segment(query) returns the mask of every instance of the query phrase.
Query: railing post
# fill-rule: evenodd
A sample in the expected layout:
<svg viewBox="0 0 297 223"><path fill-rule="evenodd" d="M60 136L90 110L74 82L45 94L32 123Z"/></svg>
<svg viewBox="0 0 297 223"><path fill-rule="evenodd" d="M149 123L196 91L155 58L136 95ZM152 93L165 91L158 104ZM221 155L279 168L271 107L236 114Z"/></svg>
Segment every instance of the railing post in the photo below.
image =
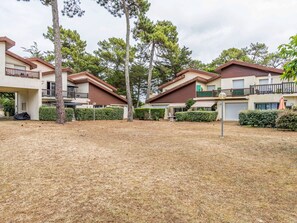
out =
<svg viewBox="0 0 297 223"><path fill-rule="evenodd" d="M284 82L282 82L282 95L284 92Z"/></svg>

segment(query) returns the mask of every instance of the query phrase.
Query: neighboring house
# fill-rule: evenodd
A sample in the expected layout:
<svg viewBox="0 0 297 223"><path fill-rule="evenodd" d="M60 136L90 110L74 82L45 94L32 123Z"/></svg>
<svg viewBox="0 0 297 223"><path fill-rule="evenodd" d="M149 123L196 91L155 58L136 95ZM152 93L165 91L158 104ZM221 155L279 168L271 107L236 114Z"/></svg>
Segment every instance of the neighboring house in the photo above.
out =
<svg viewBox="0 0 297 223"><path fill-rule="evenodd" d="M176 75L176 78L171 81L160 86L159 88L162 92L160 94L153 96L147 100L147 104L145 106L149 107L162 108L167 108L168 111L166 115L173 114L179 111L184 111L185 107L186 107L185 103L188 99L196 97L197 91L204 91L217 89L220 85L220 75L215 73L207 72L199 70L192 69L188 69L182 71ZM206 105L201 104L201 106L210 108L209 103Z"/></svg>
<svg viewBox="0 0 297 223"><path fill-rule="evenodd" d="M15 54L8 50L15 45L14 41L6 37L0 37L0 92L11 92L15 93L16 112L19 113L24 112L28 112L31 116L32 119L39 119L39 108L41 105L41 77L40 72L36 71L32 71L37 67L34 63Z"/></svg>
<svg viewBox="0 0 297 223"><path fill-rule="evenodd" d="M9 51L9 49L15 45L15 42L6 37L0 37L0 92L11 92L15 93L16 103L16 113L28 112L33 120L39 120L39 107L43 105L55 105L56 101L55 96L55 67L51 64L39 58L33 58L25 59ZM124 118L127 117L127 101L125 97L121 96L116 93L117 89L96 77L88 72L84 72L76 74L71 74L74 72L69 68L62 68L62 86L64 102L66 107L95 107L118 106L124 107Z"/></svg>
<svg viewBox="0 0 297 223"><path fill-rule="evenodd" d="M224 112L226 120L238 120L238 115L241 110L253 110L257 109L262 110L277 109L279 104L280 98L284 97L287 108L297 104L297 87L296 83L288 81L282 81L280 75L284 72L281 69L271 68L259 65L236 61L231 61L215 69L218 74L207 73L207 74L218 75L206 80L201 79L202 71L186 70L178 74L176 79L161 86L164 91L160 94L151 98L147 101L148 106L163 106L168 108L168 112L172 112L180 110L184 107L187 99L192 98L197 102L192 107L193 109L216 110L220 113L218 118L221 118L221 103L218 96L221 91L225 92L227 95L225 102ZM171 109L178 103L181 109Z"/></svg>

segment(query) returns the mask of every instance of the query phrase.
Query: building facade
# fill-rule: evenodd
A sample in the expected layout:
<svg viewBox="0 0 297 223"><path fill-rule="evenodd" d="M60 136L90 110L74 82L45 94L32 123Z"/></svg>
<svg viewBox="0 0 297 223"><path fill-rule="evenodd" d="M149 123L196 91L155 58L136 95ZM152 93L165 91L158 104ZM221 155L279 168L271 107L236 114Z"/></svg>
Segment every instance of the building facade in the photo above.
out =
<svg viewBox="0 0 297 223"><path fill-rule="evenodd" d="M183 111L185 107L185 102L192 97L196 101L192 108L194 110L217 110L219 113L218 119L222 118L220 112L222 104L218 97L220 92L225 92L227 96L224 107L224 115L226 120L238 120L238 115L241 110L253 110L257 109L262 110L273 109L277 109L281 98L284 97L287 108L297 104L297 86L295 82L282 80L280 77L284 70L237 61L231 61L215 69L217 73L212 73L190 69L180 72L175 79L161 86L162 93L151 97L147 102L147 106L158 107L163 107L167 109L168 113L173 114L177 111Z"/></svg>

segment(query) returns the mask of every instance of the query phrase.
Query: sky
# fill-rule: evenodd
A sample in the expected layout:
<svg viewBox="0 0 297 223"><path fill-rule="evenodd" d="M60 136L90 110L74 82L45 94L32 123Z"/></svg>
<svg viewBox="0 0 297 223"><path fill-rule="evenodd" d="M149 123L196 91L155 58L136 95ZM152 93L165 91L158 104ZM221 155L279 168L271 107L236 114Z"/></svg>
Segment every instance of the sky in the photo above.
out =
<svg viewBox="0 0 297 223"><path fill-rule="evenodd" d="M189 47L193 52L192 57L206 63L217 57L222 50L233 47L242 48L248 46L250 43L261 42L266 44L271 52L276 51L278 46L289 41L289 37L297 34L297 0L182 0L149 0L151 6L148 16L153 20L170 20L176 25L179 33L179 45ZM22 47L30 47L35 40L38 44L40 49L45 51L53 48L52 43L41 35L47 31L47 26L52 25L51 16L51 9L42 5L39 0L31 0L31 2L19 2L16 0L0 0L0 36L6 36L14 40L16 44L12 51L22 56L30 56L22 51ZM93 0L81 0L85 15L79 18L68 18L60 15L60 24L65 28L77 30L81 36L82 39L87 41L87 51L91 52L97 48L98 41L114 37L125 38L125 22L124 18L115 18ZM63 0L59 0L60 8L62 8Z"/></svg>

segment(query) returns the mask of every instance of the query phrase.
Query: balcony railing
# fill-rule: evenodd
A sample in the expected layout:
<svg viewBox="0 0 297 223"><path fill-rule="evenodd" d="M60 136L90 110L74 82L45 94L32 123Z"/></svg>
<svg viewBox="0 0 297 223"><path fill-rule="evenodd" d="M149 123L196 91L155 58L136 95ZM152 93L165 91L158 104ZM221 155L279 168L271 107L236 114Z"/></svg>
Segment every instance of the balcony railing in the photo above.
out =
<svg viewBox="0 0 297 223"><path fill-rule="evenodd" d="M8 76L20 77L25 78L29 78L38 79L40 78L39 73L39 72L30 71L17 69L11 68L5 68L5 74Z"/></svg>
<svg viewBox="0 0 297 223"><path fill-rule="evenodd" d="M249 88L251 88L251 94L288 94L297 93L297 84L294 82L283 82L279 84L271 84L257 85L253 85Z"/></svg>
<svg viewBox="0 0 297 223"><path fill-rule="evenodd" d="M218 97L220 92L225 92L228 98L229 97L238 97L259 94L290 94L297 93L297 84L294 82L282 82L284 83L276 84L255 85L251 85L250 88L236 89L227 89L208 91L203 91L197 92L197 97Z"/></svg>
<svg viewBox="0 0 297 223"><path fill-rule="evenodd" d="M235 97L246 96L250 94L250 88L246 88L242 89L225 89L219 90L207 91L203 91L197 92L197 97L218 97L220 92L225 92L228 98L229 97Z"/></svg>
<svg viewBox="0 0 297 223"><path fill-rule="evenodd" d="M64 91L62 92L63 98L88 98L88 94L86 93L80 93L69 91ZM42 97L53 97L57 96L55 94L55 90L45 89L43 89L42 92Z"/></svg>

